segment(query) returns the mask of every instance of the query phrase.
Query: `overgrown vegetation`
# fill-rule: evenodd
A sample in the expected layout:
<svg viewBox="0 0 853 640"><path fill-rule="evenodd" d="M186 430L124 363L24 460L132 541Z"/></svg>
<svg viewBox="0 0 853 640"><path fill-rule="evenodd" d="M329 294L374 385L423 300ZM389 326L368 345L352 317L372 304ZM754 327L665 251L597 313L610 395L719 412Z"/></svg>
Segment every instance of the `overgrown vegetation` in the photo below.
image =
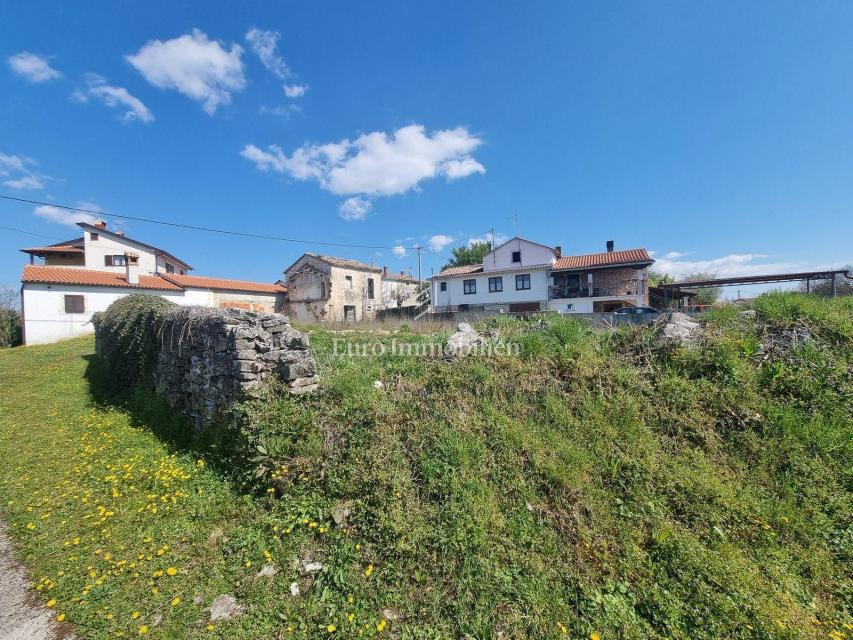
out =
<svg viewBox="0 0 853 640"><path fill-rule="evenodd" d="M324 377L324 395L293 397L272 385L236 409L240 434L218 429L193 439L183 423L143 390L128 393L120 410L87 406L80 359L92 343L78 341L0 354L0 375L9 390L0 413L0 452L17 459L0 471L3 512L40 589L84 636L104 637L145 632L163 637L321 638L386 635L401 638L842 638L851 635L853 528L851 419L853 415L853 302L775 293L756 300L757 318L724 307L708 315L702 344L692 349L661 342L652 329L625 327L614 333L593 333L583 322L556 317L528 323L498 317L482 327L518 344L520 357L473 357L452 363L390 354L353 358L333 355L335 338L364 345L441 340L442 336L401 332L391 335L315 332L311 337ZM247 606L244 616L208 629L204 606L225 591ZM322 570L305 575L300 561L321 562ZM256 575L263 564L276 566L273 578ZM92 391L101 389L93 360Z"/></svg>
<svg viewBox="0 0 853 640"><path fill-rule="evenodd" d="M22 327L20 313L18 309L20 297L18 290L11 287L0 287L0 348L10 347L20 345L22 340Z"/></svg>
<svg viewBox="0 0 853 640"><path fill-rule="evenodd" d="M160 338L159 334L160 322L175 304L159 296L142 294L132 294L115 301L103 312L96 313L92 320L98 332L100 355L112 365L111 378L116 388L125 388L138 384L145 385L150 383L156 364Z"/></svg>

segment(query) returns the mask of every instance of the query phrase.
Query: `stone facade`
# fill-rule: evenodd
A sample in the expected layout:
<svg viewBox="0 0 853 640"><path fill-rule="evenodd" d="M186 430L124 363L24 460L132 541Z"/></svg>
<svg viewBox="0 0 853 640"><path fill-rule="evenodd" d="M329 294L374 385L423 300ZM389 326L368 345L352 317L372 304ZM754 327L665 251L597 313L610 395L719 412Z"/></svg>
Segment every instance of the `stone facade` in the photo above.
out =
<svg viewBox="0 0 853 640"><path fill-rule="evenodd" d="M383 285L382 270L356 261L306 253L285 271L288 293L285 312L297 322L305 323L361 321L374 319L382 304Z"/></svg>
<svg viewBox="0 0 853 640"><path fill-rule="evenodd" d="M276 376L285 381L293 394L317 390L319 381L316 363L310 352L308 335L293 330L286 316L275 314L262 314L230 309L212 309L200 307L183 307L170 313L162 323L160 330L160 348L155 376L156 391L171 405L188 415L196 427L207 426L219 411L227 408L247 389L272 376Z"/></svg>

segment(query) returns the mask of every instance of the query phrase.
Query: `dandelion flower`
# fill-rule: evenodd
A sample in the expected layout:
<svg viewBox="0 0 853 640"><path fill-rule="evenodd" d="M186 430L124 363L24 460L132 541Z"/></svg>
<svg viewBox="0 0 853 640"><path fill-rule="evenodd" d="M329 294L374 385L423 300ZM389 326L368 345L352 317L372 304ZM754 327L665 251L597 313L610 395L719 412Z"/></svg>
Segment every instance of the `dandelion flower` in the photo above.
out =
<svg viewBox="0 0 853 640"><path fill-rule="evenodd" d="M592 632L589 637L590 637L590 640L601 640L601 636L596 632Z"/></svg>
<svg viewBox="0 0 853 640"><path fill-rule="evenodd" d="M139 634L140 635L144 635L148 633L149 629L150 628L146 625L141 625L138 630Z"/></svg>
<svg viewBox="0 0 853 640"><path fill-rule="evenodd" d="M131 613L131 617L132 619L136 619L140 617L141 613L138 611L134 611Z"/></svg>
<svg viewBox="0 0 853 640"><path fill-rule="evenodd" d="M215 627L214 626L213 624L208 624L206 628L207 628L208 631L213 631Z"/></svg>
<svg viewBox="0 0 853 640"><path fill-rule="evenodd" d="M245 563L245 565L247 568L251 567L252 563L251 560L247 560Z"/></svg>
<svg viewBox="0 0 853 640"><path fill-rule="evenodd" d="M365 569L364 574L366 577L370 577L373 572L374 568L372 564L371 564Z"/></svg>
<svg viewBox="0 0 853 640"><path fill-rule="evenodd" d="M173 567L169 567L166 569L166 573L170 576L175 576L177 573L177 569Z"/></svg>
<svg viewBox="0 0 853 640"><path fill-rule="evenodd" d="M335 631L336 631L336 626L333 624L329 624L326 629L327 629L327 632L332 633Z"/></svg>
<svg viewBox="0 0 853 640"><path fill-rule="evenodd" d="M60 622L64 621L66 616L65 617L65 613L61 613L57 615L56 620Z"/></svg>
<svg viewBox="0 0 853 640"><path fill-rule="evenodd" d="M57 604L57 600L55 599L50 599L46 604L47 607L52 607L56 605Z"/></svg>
<svg viewBox="0 0 853 640"><path fill-rule="evenodd" d="M173 598L170 603L172 606L176 606L181 603L181 598L177 596Z"/></svg>

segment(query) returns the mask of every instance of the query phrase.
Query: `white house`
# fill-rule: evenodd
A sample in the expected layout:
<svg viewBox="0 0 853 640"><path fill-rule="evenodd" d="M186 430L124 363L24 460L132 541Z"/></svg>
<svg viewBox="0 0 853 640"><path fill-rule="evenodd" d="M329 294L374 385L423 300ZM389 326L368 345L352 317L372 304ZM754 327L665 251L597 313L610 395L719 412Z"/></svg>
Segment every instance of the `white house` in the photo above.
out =
<svg viewBox="0 0 853 640"><path fill-rule="evenodd" d="M82 237L48 246L23 249L30 257L30 264L24 267L22 276L21 305L25 344L40 344L91 333L94 329L91 320L93 313L104 310L114 301L131 293L147 293L160 296L182 305L196 305L272 312L281 310L287 290L283 285L186 275L191 265L165 251L129 238L120 233L107 230L105 223L93 224L79 223L84 232ZM35 264L36 257L43 258L43 264Z"/></svg>
<svg viewBox="0 0 853 640"><path fill-rule="evenodd" d="M460 311L525 312L550 310L567 313L610 311L623 306L642 306L648 304L647 268L654 262L644 248L615 252L612 241L607 243L607 252L563 257L560 246L552 247L515 237L486 254L481 264L450 267L431 278L431 297L434 312Z"/></svg>

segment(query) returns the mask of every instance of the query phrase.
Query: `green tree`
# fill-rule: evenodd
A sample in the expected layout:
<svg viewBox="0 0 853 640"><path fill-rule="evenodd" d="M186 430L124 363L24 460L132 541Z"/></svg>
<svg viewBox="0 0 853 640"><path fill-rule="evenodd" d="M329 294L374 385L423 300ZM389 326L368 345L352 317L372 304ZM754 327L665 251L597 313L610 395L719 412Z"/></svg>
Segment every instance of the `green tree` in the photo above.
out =
<svg viewBox="0 0 853 640"><path fill-rule="evenodd" d="M0 348L7 347L16 346L21 343L22 333L21 320L19 310L20 299L18 289L11 287L2 287L0 290Z"/></svg>
<svg viewBox="0 0 853 640"><path fill-rule="evenodd" d="M441 269L446 269L452 267L482 263L486 254L491 250L491 246L489 242L475 242L470 244L457 246L451 250L451 257L448 263Z"/></svg>
<svg viewBox="0 0 853 640"><path fill-rule="evenodd" d="M711 305L717 302L721 296L722 292L722 287L705 287L695 289L696 297L692 299L692 303L698 305ZM717 273L705 272L695 272L684 274L678 281L691 281L712 280L717 277Z"/></svg>
<svg viewBox="0 0 853 640"><path fill-rule="evenodd" d="M657 286L674 282L674 278L670 275L665 273L662 273L652 270L648 274L648 278L650 286Z"/></svg>

